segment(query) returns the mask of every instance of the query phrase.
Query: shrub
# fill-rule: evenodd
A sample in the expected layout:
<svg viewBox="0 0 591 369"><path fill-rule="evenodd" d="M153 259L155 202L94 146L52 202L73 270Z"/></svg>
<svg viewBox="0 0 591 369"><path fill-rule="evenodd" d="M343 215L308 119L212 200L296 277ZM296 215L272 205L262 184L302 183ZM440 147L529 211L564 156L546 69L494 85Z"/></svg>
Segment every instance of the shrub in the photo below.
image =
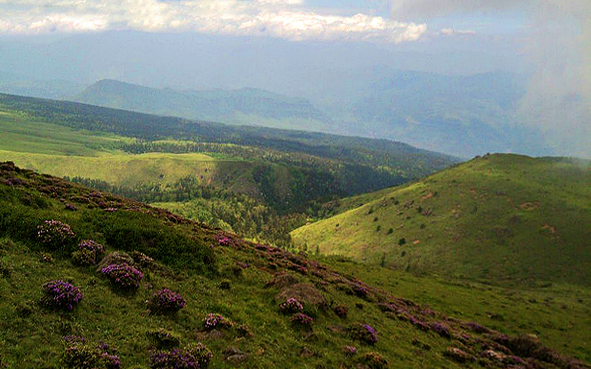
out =
<svg viewBox="0 0 591 369"><path fill-rule="evenodd" d="M279 305L279 307L282 313L289 314L297 313L298 312L302 312L304 309L303 305L296 299L294 298L289 298L284 302Z"/></svg>
<svg viewBox="0 0 591 369"><path fill-rule="evenodd" d="M445 324L441 323L432 323L431 325L431 329L438 334L443 337L450 338L451 336L449 329Z"/></svg>
<svg viewBox="0 0 591 369"><path fill-rule="evenodd" d="M186 304L184 299L180 293L176 293L168 289L163 289L156 292L152 295L151 299L147 301L148 307L151 311L155 313L166 314L172 314L177 312L183 308Z"/></svg>
<svg viewBox="0 0 591 369"><path fill-rule="evenodd" d="M46 220L37 227L37 238L50 249L58 249L69 246L71 242L75 239L75 235L70 226L60 221L51 219L53 220Z"/></svg>
<svg viewBox="0 0 591 369"><path fill-rule="evenodd" d="M231 321L230 321L225 318L220 314L212 313L208 313L205 318L204 320L204 324L205 328L209 330L213 329L217 327L220 327L228 325L232 325Z"/></svg>
<svg viewBox="0 0 591 369"><path fill-rule="evenodd" d="M295 325L300 327L309 328L312 326L313 322L313 318L303 313L295 313L290 319L291 322Z"/></svg>
<svg viewBox="0 0 591 369"><path fill-rule="evenodd" d="M120 358L116 355L116 350L101 341L98 345L89 345L84 337L74 336L63 337L67 344L64 354L63 361L67 368L78 369L119 369L121 366Z"/></svg>
<svg viewBox="0 0 591 369"><path fill-rule="evenodd" d="M171 349L178 346L180 343L180 337L177 333L166 330L162 328L157 329L149 331L147 334L150 339L158 349Z"/></svg>
<svg viewBox="0 0 591 369"><path fill-rule="evenodd" d="M70 283L59 280L46 282L42 287L42 291L43 295L39 301L42 306L57 309L72 311L77 304L83 299L83 296L79 289Z"/></svg>
<svg viewBox="0 0 591 369"><path fill-rule="evenodd" d="M93 252L89 250L83 249L85 250L78 250L73 252L71 256L72 258L73 263L80 266L84 266L95 265L97 261L96 258L96 254Z"/></svg>
<svg viewBox="0 0 591 369"><path fill-rule="evenodd" d="M105 267L101 269L101 273L107 277L111 282L114 285L118 288L125 290L135 290L139 287L140 283L143 278L142 272L132 266L125 263L123 264L112 264Z"/></svg>
<svg viewBox="0 0 591 369"><path fill-rule="evenodd" d="M93 240L84 240L79 242L78 247L79 250L88 250L96 254L96 255L100 255L104 254L104 246L100 244Z"/></svg>
<svg viewBox="0 0 591 369"><path fill-rule="evenodd" d="M184 349L176 349L169 351L153 351L151 354L151 361L150 368L155 369L187 369L206 368L208 365L213 355L207 347L201 343L187 345Z"/></svg>
<svg viewBox="0 0 591 369"><path fill-rule="evenodd" d="M349 333L354 339L373 345L378 341L374 328L367 324L357 323L353 323L349 328Z"/></svg>
<svg viewBox="0 0 591 369"><path fill-rule="evenodd" d="M380 355L379 353L375 352L367 352L359 358L358 362L364 364L371 369L380 369L387 368L389 364L387 360Z"/></svg>

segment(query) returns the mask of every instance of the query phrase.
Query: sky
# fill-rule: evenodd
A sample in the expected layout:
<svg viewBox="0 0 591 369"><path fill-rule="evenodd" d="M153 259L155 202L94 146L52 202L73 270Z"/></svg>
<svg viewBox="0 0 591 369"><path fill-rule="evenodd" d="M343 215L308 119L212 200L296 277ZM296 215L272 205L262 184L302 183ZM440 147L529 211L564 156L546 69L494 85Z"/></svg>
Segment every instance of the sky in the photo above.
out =
<svg viewBox="0 0 591 369"><path fill-rule="evenodd" d="M519 105L515 121L543 129L557 153L591 157L591 0L581 0L226 0L0 0L0 72L40 79L59 79L88 84L103 78L112 78L154 87L189 88L226 88L257 87L290 95L341 102L346 100L343 85L351 85L368 71L383 68L424 71L444 74L465 75L499 70L531 76L528 92Z"/></svg>

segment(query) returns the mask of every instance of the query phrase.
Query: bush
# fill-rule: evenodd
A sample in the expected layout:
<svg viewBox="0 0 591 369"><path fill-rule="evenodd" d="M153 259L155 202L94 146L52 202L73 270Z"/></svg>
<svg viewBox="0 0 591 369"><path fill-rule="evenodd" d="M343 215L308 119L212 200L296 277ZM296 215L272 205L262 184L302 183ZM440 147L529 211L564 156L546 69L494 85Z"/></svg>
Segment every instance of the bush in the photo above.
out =
<svg viewBox="0 0 591 369"><path fill-rule="evenodd" d="M287 314L291 314L301 312L305 309L304 308L303 306L297 299L293 298L289 298L284 302L279 305L279 307L282 313Z"/></svg>
<svg viewBox="0 0 591 369"><path fill-rule="evenodd" d="M291 322L295 325L300 327L309 328L312 326L313 322L313 318L303 313L295 313L290 319Z"/></svg>
<svg viewBox="0 0 591 369"><path fill-rule="evenodd" d="M204 324L205 328L209 330L213 329L217 327L229 326L233 325L233 323L225 318L220 314L210 313L208 313L204 319Z"/></svg>
<svg viewBox="0 0 591 369"><path fill-rule="evenodd" d="M112 264L105 267L101 269L101 273L107 277L111 282L114 285L118 288L125 290L135 290L139 287L140 283L143 278L143 273L134 267L125 263L123 264Z"/></svg>
<svg viewBox="0 0 591 369"><path fill-rule="evenodd" d="M349 328L349 333L351 337L357 340L373 345L378 341L374 328L367 324L357 323L353 323Z"/></svg>
<svg viewBox="0 0 591 369"><path fill-rule="evenodd" d="M77 304L83 299L83 296L79 289L70 283L59 280L46 282L42 287L43 296L40 298L39 303L43 306L50 308L72 311Z"/></svg>
<svg viewBox="0 0 591 369"><path fill-rule="evenodd" d="M177 312L183 308L186 304L183 298L180 293L175 293L168 289L164 289L154 293L151 298L147 303L150 310L155 313L164 314L173 314Z"/></svg>
<svg viewBox="0 0 591 369"><path fill-rule="evenodd" d="M383 369L388 367L388 361L384 358L377 352L369 352L364 354L359 358L358 362L364 364L371 369Z"/></svg>
<svg viewBox="0 0 591 369"><path fill-rule="evenodd" d="M67 336L63 338L68 343L64 353L63 362L67 368L78 369L119 369L121 365L120 359L116 354L117 349L113 349L101 341L98 345L89 345L84 337L72 336Z"/></svg>
<svg viewBox="0 0 591 369"><path fill-rule="evenodd" d="M158 349L171 349L177 347L180 343L180 337L177 333L166 330L162 328L157 329L149 331L147 334L150 339Z"/></svg>
<svg viewBox="0 0 591 369"><path fill-rule="evenodd" d="M151 361L150 368L155 369L187 369L206 368L208 365L213 355L207 347L201 343L187 345L184 349L176 349L169 351L153 351L151 354Z"/></svg>
<svg viewBox="0 0 591 369"><path fill-rule="evenodd" d="M95 253L89 250L83 249L85 250L78 250L73 252L71 256L72 260L75 265L84 266L95 265L97 261Z"/></svg>
<svg viewBox="0 0 591 369"><path fill-rule="evenodd" d="M60 221L51 219L53 220L46 220L37 227L37 238L47 247L51 249L68 248L75 238L75 235L70 226Z"/></svg>

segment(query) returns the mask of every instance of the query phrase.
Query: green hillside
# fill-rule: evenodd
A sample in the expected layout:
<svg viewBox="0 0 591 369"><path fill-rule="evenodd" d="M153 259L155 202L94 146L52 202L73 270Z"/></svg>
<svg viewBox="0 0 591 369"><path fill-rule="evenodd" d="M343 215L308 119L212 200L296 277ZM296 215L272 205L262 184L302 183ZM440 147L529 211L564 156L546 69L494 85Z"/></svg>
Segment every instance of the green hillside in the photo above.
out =
<svg viewBox="0 0 591 369"><path fill-rule="evenodd" d="M335 254L349 256L353 259L417 273L432 273L447 277L503 282L520 283L543 281L562 281L587 284L591 281L591 227L591 168L588 161L554 158L531 158L522 156L497 154L481 157L435 174L417 182L382 192L379 198L337 216L305 226L291 233L297 247L330 255Z"/></svg>
<svg viewBox="0 0 591 369"><path fill-rule="evenodd" d="M67 178L79 183L141 201L173 209L192 219L239 233L244 236L286 246L290 243L288 232L304 224L307 218L332 215L331 210L322 208L323 203L403 183L458 162L455 158L414 148L398 142L252 127L239 127L207 122L143 114L76 103L0 94L0 160L10 160L22 167Z"/></svg>
<svg viewBox="0 0 591 369"><path fill-rule="evenodd" d="M0 163L0 367L5 368L253 368L516 368L589 368L589 343L588 291L583 290L536 305L520 297L543 294L524 294L511 300L511 309L499 311L509 301L502 290L475 285L443 287L445 293L454 291L473 296L472 300L491 299L489 307L465 303L464 297L450 301L442 311L426 305L416 286L422 282L424 292L436 287L440 282L389 275L386 285L371 271L372 285L350 273L364 273L360 266L328 260L330 266L280 249L244 241L239 237L184 219L166 211L93 190L52 177L15 167L12 163ZM519 309L543 316L555 312L553 318L540 323L512 314ZM496 314L491 326L479 322L483 309ZM570 329L577 323L576 334L569 335L569 340L560 340L561 330ZM438 307L446 297L439 292L433 301Z"/></svg>

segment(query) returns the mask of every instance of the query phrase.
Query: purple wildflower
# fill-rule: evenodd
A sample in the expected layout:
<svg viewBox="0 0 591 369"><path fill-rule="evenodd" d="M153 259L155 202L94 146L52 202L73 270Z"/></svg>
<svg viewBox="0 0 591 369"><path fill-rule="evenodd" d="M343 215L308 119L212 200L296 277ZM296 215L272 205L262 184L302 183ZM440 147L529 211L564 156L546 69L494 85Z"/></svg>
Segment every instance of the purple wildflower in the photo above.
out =
<svg viewBox="0 0 591 369"><path fill-rule="evenodd" d="M46 282L42 287L43 296L39 300L40 304L47 307L52 308L72 311L77 304L83 299L83 296L79 289L70 283L59 280Z"/></svg>
<svg viewBox="0 0 591 369"><path fill-rule="evenodd" d="M148 302L148 306L151 311L164 314L177 312L183 308L186 304L183 298L180 293L176 293L168 289L164 289L156 292L152 295L152 298Z"/></svg>
<svg viewBox="0 0 591 369"><path fill-rule="evenodd" d="M113 284L120 288L124 289L133 290L138 288L143 277L143 273L137 269L125 263L121 264L112 264L105 267L101 269L101 273L107 277Z"/></svg>

